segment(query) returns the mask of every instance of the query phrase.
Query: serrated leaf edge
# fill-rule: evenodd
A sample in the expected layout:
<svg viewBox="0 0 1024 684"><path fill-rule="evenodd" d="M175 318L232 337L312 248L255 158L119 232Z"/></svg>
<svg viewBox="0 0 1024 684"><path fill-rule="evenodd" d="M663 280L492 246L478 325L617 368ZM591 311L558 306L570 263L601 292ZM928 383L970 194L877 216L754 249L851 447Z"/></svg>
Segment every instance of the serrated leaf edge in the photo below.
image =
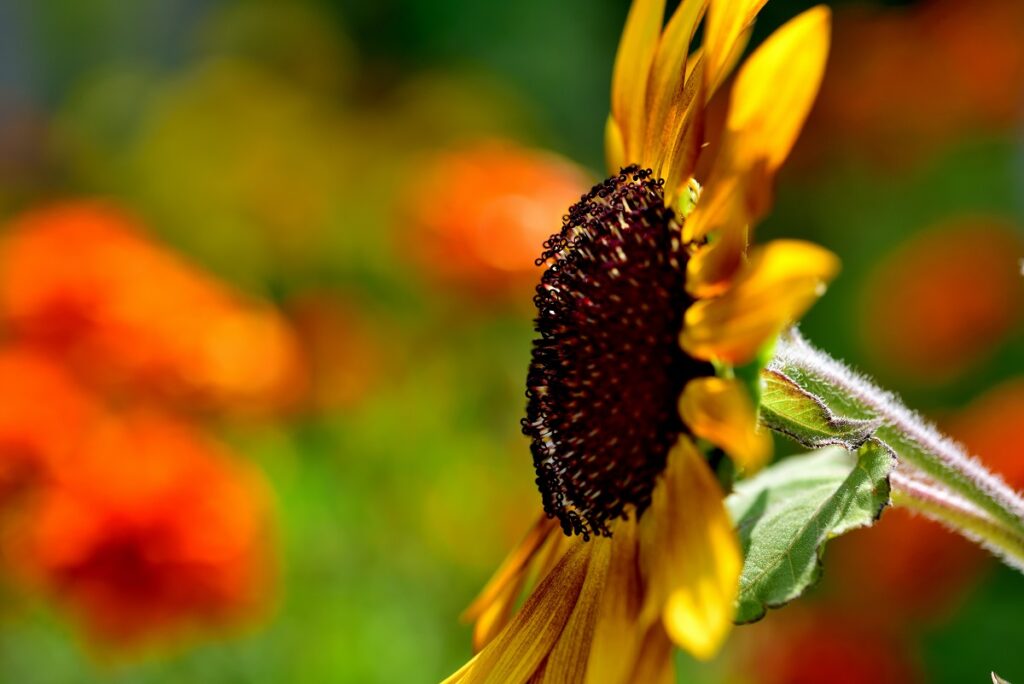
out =
<svg viewBox="0 0 1024 684"><path fill-rule="evenodd" d="M890 466L886 475L883 479L886 495L883 501L872 515L870 523L865 523L848 528L837 534L828 533L815 548L815 566L806 585L793 595L782 601L777 602L761 601L762 610L755 617L745 620L736 620L733 624L740 625L753 624L765 618L769 610L779 609L799 598L819 583L824 573L824 557L825 547L828 541L847 532L869 526L879 520L885 509L891 505L891 488L890 475L897 463L896 455L893 449L877 438L870 438L869 441L877 445L889 456ZM863 469L870 480L870 475L864 467L859 454L852 470L837 488L842 487L857 469ZM820 504L814 513L800 530L801 533L826 503L828 499ZM798 538L800 534L795 534L794 539ZM760 576L764 576L766 572L762 572Z"/></svg>

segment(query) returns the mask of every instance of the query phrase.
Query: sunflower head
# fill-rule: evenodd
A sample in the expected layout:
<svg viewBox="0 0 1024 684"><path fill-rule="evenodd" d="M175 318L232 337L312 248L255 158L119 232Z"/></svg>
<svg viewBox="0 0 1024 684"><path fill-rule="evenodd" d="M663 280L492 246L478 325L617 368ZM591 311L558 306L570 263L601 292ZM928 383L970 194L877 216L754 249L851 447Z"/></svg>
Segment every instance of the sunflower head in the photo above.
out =
<svg viewBox="0 0 1024 684"><path fill-rule="evenodd" d="M708 6L703 0L684 0L663 29L664 0L636 0L629 14L615 66L607 142L609 160L617 171L572 206L537 262L546 267L535 296L537 333L527 383L528 409L522 428L532 440L532 454L546 514L559 519L566 534L609 536L613 520L645 513L669 452L683 434L706 438L749 467L765 460L768 438L756 433L754 404L744 388L730 379L730 364L743 364L812 302L835 267L834 257L805 243L782 243L747 255L749 224L766 210L772 179L807 112L821 76L827 44L828 11L820 8L800 16L759 49L738 75L723 133L709 152L705 126L709 101L741 54L752 22L763 1L713 2L705 27L705 46L692 53L688 45ZM768 79L784 97L769 101L763 82ZM804 80L794 86L782 81L791 70ZM710 169L697 178L697 167Z"/></svg>
<svg viewBox="0 0 1024 684"><path fill-rule="evenodd" d="M664 26L665 0L633 0L616 61L606 139L611 175L570 208L537 262L545 267L535 298L537 332L527 382L528 406L522 429L532 440L532 453L546 516L511 554L466 614L477 622L473 640L481 652L447 682L538 681L671 681L673 643L702 659L712 658L731 630L743 556L709 453L729 455L743 473L759 467L770 454L770 438L758 430L756 402L734 367L751 362L818 297L839 266L833 254L808 243L781 240L748 250L751 225L770 208L772 178L793 144L818 89L828 47L829 13L824 7L812 9L782 27L750 56L735 78L724 120L708 127L708 105L744 51L753 20L766 0L683 0ZM689 45L707 9L702 46L692 51ZM532 576L540 579L517 613L514 606Z"/></svg>
<svg viewBox="0 0 1024 684"><path fill-rule="evenodd" d="M559 518L566 534L609 534L608 521L628 515L630 506L639 514L648 506L656 477L664 468L667 453L684 428L677 409L679 395L690 378L711 373L711 366L684 353L678 341L686 308L693 301L684 288L688 250L682 239L682 218L665 205L664 182L650 170L631 166L594 187L565 216L562 230L547 240L541 262L548 264L536 294L538 338L535 342L527 384L528 407L523 431L533 439L532 450L546 513Z"/></svg>

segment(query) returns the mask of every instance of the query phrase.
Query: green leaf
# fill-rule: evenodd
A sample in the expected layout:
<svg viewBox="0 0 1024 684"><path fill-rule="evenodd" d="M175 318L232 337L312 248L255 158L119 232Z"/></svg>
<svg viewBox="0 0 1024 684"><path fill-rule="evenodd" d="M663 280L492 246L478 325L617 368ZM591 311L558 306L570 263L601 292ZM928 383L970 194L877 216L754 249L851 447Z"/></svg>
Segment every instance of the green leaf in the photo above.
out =
<svg viewBox="0 0 1024 684"><path fill-rule="evenodd" d="M907 408L898 398L806 342L795 329L778 338L775 357L761 375L765 386L761 417L764 424L807 445L838 444L847 448L854 448L865 438L884 445L898 457L903 473L926 481L944 495L965 501L981 511L985 527L994 533L979 541L977 530L969 530L940 518L973 541L982 543L1013 567L1024 570L1016 561L1024 534L1024 498L996 474L988 470L919 415ZM936 518L938 509L933 506L926 516Z"/></svg>
<svg viewBox="0 0 1024 684"><path fill-rule="evenodd" d="M787 459L738 484L726 502L737 528L744 555L736 623L754 622L764 616L768 608L779 607L798 597L820 578L823 546L827 540L853 529L871 525L880 515L890 498L889 474L896 464L892 452L879 443L870 441L856 455L837 447Z"/></svg>
<svg viewBox="0 0 1024 684"><path fill-rule="evenodd" d="M800 386L785 374L777 370L767 370L762 373L761 421L771 429L788 436L807 448L821 448L827 446L840 446L851 451L859 449L879 428L881 421L877 419L859 419L847 418L836 415L821 398Z"/></svg>

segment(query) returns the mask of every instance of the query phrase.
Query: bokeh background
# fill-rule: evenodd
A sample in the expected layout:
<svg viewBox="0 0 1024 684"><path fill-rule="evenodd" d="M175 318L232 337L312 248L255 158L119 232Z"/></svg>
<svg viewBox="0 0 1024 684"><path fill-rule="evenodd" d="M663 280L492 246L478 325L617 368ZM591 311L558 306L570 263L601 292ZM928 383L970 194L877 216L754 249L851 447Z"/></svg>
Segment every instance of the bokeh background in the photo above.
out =
<svg viewBox="0 0 1024 684"><path fill-rule="evenodd" d="M612 62L626 0L380 0L139 0L1 0L0 16L0 681L39 684L110 682L433 682L469 656L469 631L458 615L533 518L538 503L527 444L519 432L539 246L574 199L602 174L602 137ZM835 2L834 47L820 100L778 187L776 208L758 235L811 238L840 254L845 270L802 327L810 339L899 392L1017 486L1024 487L1024 19L1021 0L923 0L903 3ZM805 599L739 631L710 667L679 657L680 681L764 684L984 682L993 668L1010 681L1024 681L1024 578L931 523L889 511L877 527L836 541L828 548L824 581ZM752 43L812 2L772 0L762 14Z"/></svg>

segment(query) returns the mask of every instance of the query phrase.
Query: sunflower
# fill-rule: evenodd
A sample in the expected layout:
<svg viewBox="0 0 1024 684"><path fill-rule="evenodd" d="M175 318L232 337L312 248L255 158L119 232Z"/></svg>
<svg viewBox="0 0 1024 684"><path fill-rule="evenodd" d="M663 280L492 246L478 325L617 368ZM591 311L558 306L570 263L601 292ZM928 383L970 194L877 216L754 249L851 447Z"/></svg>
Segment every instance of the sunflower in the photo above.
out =
<svg viewBox="0 0 1024 684"><path fill-rule="evenodd" d="M740 546L723 502L721 455L727 453L741 474L755 470L770 456L770 440L756 428L756 401L733 369L751 362L820 295L839 265L833 254L810 243L782 240L748 249L748 230L770 207L774 175L793 145L818 90L828 49L830 14L824 6L811 9L779 29L750 56L734 79L724 116L710 105L743 51L754 20L765 0L683 0L664 27L664 0L634 0L615 61L605 148L613 175L586 194L564 217L562 230L548 239L538 263L546 266L535 299L538 310L523 429L529 437L545 512L468 610L478 654L448 682L673 682L673 644L702 659L713 657L730 631L742 561ZM703 19L703 45L692 52L689 44ZM517 599L531 583L534 589L517 612Z"/></svg>

